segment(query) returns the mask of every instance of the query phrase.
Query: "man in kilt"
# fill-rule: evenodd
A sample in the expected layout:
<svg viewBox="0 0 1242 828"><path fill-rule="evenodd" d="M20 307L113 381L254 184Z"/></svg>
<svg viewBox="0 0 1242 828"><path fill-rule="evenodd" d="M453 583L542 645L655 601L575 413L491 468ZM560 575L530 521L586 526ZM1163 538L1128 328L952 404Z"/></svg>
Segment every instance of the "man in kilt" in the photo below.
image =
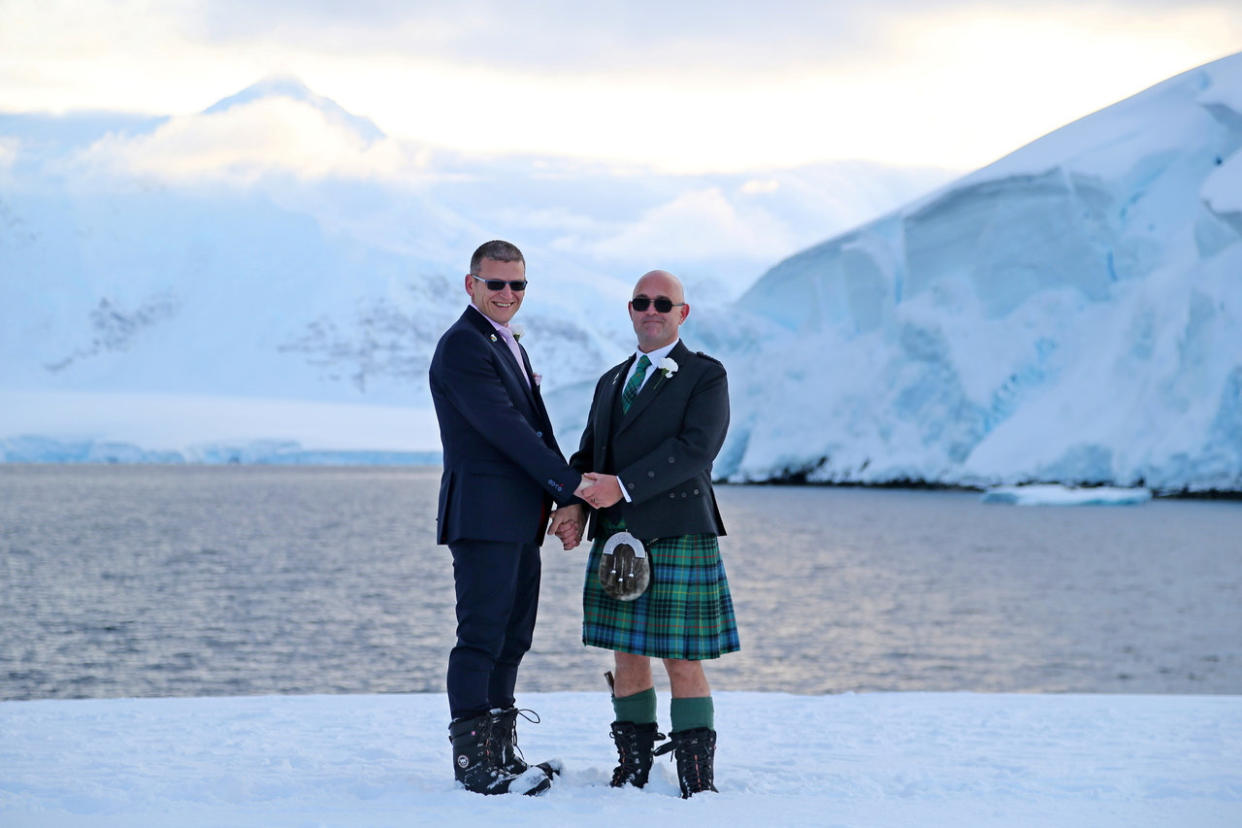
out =
<svg viewBox="0 0 1242 828"><path fill-rule="evenodd" d="M729 418L727 376L721 362L690 350L679 339L679 328L690 312L679 279L658 269L644 275L636 285L628 309L637 338L637 351L599 379L579 449L569 463L593 483L578 494L591 506L588 537L593 539L584 588L583 643L614 651L615 676L611 676L615 717L611 733L620 757L611 785L644 787L655 755L674 753L682 796L716 790L713 779L716 736L711 692L701 662L740 649L733 605L716 538L725 534L711 483L711 467L726 435ZM616 596L600 582L600 563L610 538L625 531L642 543L650 570L650 585L640 596ZM672 688L670 741L656 749L656 743L667 738L658 731L651 659L662 659ZM585 523L582 505L558 508L549 529L570 548L580 540Z"/></svg>

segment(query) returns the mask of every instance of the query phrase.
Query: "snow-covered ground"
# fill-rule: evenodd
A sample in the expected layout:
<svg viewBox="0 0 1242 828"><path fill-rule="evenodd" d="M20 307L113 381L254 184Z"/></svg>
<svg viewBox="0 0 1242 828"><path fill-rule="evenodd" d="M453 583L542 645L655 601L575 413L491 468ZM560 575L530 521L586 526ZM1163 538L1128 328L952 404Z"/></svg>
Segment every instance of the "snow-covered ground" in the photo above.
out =
<svg viewBox="0 0 1242 828"><path fill-rule="evenodd" d="M732 692L716 694L718 794L680 800L671 763L660 761L646 790L612 790L607 785L615 750L607 735L611 709L605 693L527 694L518 703L539 710L544 723L520 728L520 743L529 758L561 757L568 770L543 798L475 796L453 787L442 695L323 696L0 702L0 823L9 828L72 826L493 826L625 825L818 826L1179 826L1242 826L1242 696L887 694L816 696Z"/></svg>

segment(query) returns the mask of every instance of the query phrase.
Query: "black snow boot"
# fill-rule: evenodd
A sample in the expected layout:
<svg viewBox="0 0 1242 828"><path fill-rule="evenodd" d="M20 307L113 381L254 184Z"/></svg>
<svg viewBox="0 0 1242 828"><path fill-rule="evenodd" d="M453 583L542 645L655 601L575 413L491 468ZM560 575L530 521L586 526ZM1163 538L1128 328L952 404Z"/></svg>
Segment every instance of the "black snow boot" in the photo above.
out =
<svg viewBox="0 0 1242 828"><path fill-rule="evenodd" d="M655 751L656 756L672 751L676 760L678 778L682 798L688 798L694 794L707 791L718 792L713 783L716 732L708 728L698 728L670 733L671 741Z"/></svg>
<svg viewBox="0 0 1242 828"><path fill-rule="evenodd" d="M510 773L500 768L498 761L498 746L492 736L491 713L485 713L475 717L458 719L452 722L449 727L453 753L455 778L469 791L484 794L522 793L528 795L536 795L550 788L550 779L540 770L533 770L524 774Z"/></svg>
<svg viewBox="0 0 1242 828"><path fill-rule="evenodd" d="M536 724L540 722L539 715L532 710L520 710L515 707L504 709L492 709L491 714L491 737L496 745L496 755L499 768L507 773L520 774L525 773L530 767L525 761L521 751L517 744L516 722L519 715ZM539 768L548 777L562 773L562 761L554 759L539 763L535 767Z"/></svg>
<svg viewBox="0 0 1242 828"><path fill-rule="evenodd" d="M617 747L619 763L612 773L611 787L622 787L626 785L642 788L647 783L653 760L655 742L667 738L658 732L656 723L617 722L611 724L611 736Z"/></svg>

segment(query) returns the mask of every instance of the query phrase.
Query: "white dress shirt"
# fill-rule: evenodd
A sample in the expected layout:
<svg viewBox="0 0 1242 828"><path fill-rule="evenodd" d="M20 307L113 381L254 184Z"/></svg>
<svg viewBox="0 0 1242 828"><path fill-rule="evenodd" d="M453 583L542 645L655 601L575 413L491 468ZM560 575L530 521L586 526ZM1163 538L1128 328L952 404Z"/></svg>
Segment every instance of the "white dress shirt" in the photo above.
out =
<svg viewBox="0 0 1242 828"><path fill-rule="evenodd" d="M635 357L622 383L622 389L626 386L632 376L636 373L638 360L644 355L648 357L651 363L638 390L640 392L655 373L654 369L658 367L659 362L666 357L678 345L679 339L676 339L668 345L649 352L644 352L639 349L635 350Z"/></svg>

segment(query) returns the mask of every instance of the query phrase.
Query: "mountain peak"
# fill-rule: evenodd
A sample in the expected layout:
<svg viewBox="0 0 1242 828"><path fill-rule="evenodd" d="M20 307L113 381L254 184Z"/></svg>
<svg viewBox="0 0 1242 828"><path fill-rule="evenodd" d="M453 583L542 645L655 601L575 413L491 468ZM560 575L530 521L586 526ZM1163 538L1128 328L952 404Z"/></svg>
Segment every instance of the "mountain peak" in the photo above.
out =
<svg viewBox="0 0 1242 828"><path fill-rule="evenodd" d="M308 104L335 121L343 124L368 141L378 140L386 136L370 119L353 114L329 98L316 94L297 77L289 75L271 75L234 94L219 101L206 109L203 114L210 115L265 99L283 98Z"/></svg>

